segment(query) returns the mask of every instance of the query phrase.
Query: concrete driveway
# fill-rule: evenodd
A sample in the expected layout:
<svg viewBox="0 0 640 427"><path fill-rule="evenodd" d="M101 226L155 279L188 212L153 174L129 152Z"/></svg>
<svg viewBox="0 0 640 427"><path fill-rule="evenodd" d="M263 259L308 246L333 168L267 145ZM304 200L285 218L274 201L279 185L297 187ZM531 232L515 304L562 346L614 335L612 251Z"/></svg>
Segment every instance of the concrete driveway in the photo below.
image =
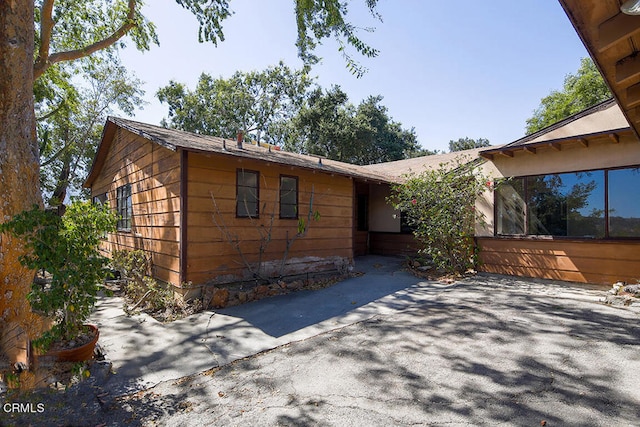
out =
<svg viewBox="0 0 640 427"><path fill-rule="evenodd" d="M158 385L144 394L124 401L140 419L165 425L332 425L349 426L432 425L476 426L481 425L532 426L637 426L640 420L640 317L637 312L609 307L598 303L604 291L560 283L519 280L507 277L481 276L454 284L420 283L398 293L411 305L399 310L380 314L364 321L233 363L220 370Z"/></svg>
<svg viewBox="0 0 640 427"><path fill-rule="evenodd" d="M218 368L163 382L143 391L122 396L99 394L85 405L75 407L75 419L91 419L91 425L160 425L164 426L229 425L307 425L360 426L423 425L472 426L485 425L528 426L638 426L640 417L640 313L599 304L605 290L554 282L523 280L511 277L482 275L451 284L420 282L416 279L394 291L393 281L411 278L405 273L396 272L390 267L379 266L376 280L387 281L390 293L368 302L371 298L354 299L356 308L333 317L323 316L317 325L269 325L257 311L254 318L240 318L230 311L226 315L256 334L263 333L277 340L317 327L317 333L235 361ZM267 311L282 312L298 309L299 316L315 308L289 307L273 298ZM184 342L179 362L191 366L202 363ZM75 398L85 398L89 393L77 393ZM329 326L322 333L320 323Z"/></svg>

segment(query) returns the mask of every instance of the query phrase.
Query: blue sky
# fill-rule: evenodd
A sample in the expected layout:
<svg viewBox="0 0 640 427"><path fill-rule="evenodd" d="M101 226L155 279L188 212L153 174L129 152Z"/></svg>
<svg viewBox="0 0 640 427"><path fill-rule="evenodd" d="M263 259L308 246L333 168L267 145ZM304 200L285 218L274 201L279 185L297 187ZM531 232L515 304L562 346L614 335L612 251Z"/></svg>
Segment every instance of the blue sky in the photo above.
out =
<svg viewBox="0 0 640 427"><path fill-rule="evenodd" d="M550 91L561 88L565 75L576 71L586 51L557 0L493 0L481 2L476 0L379 0L378 10L384 22L374 20L364 6L364 0L350 0L349 21L360 27L375 27L375 33L362 33L362 38L381 51L377 58L360 60L370 70L360 80L350 74L334 42L329 39L316 51L324 60L312 70L322 88L337 84L347 92L352 103L357 104L370 95L381 95L391 117L406 128L415 127L419 142L426 148L448 151L448 140L464 137L489 139L492 144L505 144L523 136L526 120ZM136 120L156 124L167 115L168 107L158 102L154 93L172 79L194 88L200 73L205 72L217 77L228 77L236 71L261 70L282 60L292 68L302 67L295 46L296 32L292 0L229 0L235 14L224 23L225 41L216 46L197 42L197 20L172 0L149 0L144 13L157 27L161 44L142 54L131 47L123 51L123 64L145 82L147 106L135 115Z"/></svg>

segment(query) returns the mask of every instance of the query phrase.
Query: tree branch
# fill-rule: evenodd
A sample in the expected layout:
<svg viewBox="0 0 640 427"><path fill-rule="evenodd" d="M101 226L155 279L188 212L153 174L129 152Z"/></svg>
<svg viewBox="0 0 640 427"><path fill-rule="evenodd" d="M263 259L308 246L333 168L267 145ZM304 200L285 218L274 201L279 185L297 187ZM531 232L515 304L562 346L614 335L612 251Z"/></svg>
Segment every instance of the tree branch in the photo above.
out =
<svg viewBox="0 0 640 427"><path fill-rule="evenodd" d="M41 10L40 40L40 46L38 54L38 57L34 66L34 70L44 66L49 55L49 53L52 31L55 24L52 17L52 13L55 0L45 0L42 5Z"/></svg>
<svg viewBox="0 0 640 427"><path fill-rule="evenodd" d="M52 65L59 62L76 60L90 55L98 51L109 47L114 44L136 26L135 20L136 4L136 0L129 0L128 5L128 11L126 19L120 28L119 28L110 36L80 49L56 53L49 55L48 47L53 26L53 22L51 20L51 26L48 30L47 50L43 52L44 40L41 46L39 58L34 65L34 79L38 78ZM50 4L52 9L54 0L46 0L45 4ZM44 28L44 15L42 27ZM43 15L45 13L43 4Z"/></svg>

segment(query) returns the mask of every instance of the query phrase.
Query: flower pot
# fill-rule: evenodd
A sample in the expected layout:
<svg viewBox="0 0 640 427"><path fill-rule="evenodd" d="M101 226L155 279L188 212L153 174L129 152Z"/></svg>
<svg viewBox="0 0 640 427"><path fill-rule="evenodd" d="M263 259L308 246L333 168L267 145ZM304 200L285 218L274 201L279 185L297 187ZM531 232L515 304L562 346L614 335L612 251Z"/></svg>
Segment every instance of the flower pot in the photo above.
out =
<svg viewBox="0 0 640 427"><path fill-rule="evenodd" d="M94 335L93 339L89 342L76 348L57 350L51 350L46 353L46 356L53 358L57 361L62 362L75 362L84 361L92 359L95 346L99 337L99 331L96 325L85 325L93 331Z"/></svg>

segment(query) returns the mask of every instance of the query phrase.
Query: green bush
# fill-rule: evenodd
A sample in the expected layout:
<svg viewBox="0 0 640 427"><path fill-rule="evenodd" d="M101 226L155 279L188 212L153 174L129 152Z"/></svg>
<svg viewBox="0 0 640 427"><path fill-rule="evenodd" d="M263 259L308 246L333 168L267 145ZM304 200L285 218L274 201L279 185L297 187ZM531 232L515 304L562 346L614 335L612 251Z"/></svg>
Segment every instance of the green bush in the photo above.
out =
<svg viewBox="0 0 640 427"><path fill-rule="evenodd" d="M45 283L34 283L27 297L33 310L51 318L54 322L52 329L33 343L42 347L56 340L71 340L84 330L83 325L95 305L98 287L105 277L108 259L100 254L99 247L101 240L105 233L115 230L117 218L106 206L92 204L88 202L74 201L66 210L65 214L61 217L50 211L45 211L36 206L15 216L8 222L0 224L0 232L8 232L24 239L29 252L19 260L23 265L34 270L42 270L50 275L50 280Z"/></svg>
<svg viewBox="0 0 640 427"><path fill-rule="evenodd" d="M426 170L422 173L406 176L405 182L393 186L390 201L394 207L404 213L416 239L421 244L420 253L432 259L437 269L449 273L463 273L476 266L477 254L474 238L475 226L477 222L484 222L484 216L475 209L476 200L486 189L487 179L479 171L475 162L464 162L461 158L453 162L440 164L437 169Z"/></svg>

